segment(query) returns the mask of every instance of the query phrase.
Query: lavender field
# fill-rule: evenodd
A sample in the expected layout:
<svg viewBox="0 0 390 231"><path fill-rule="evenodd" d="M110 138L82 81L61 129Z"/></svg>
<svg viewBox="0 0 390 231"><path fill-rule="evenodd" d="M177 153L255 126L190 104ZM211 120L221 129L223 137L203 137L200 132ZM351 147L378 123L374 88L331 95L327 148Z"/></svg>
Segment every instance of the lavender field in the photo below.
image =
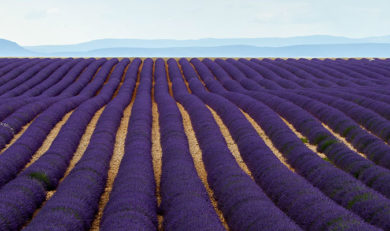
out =
<svg viewBox="0 0 390 231"><path fill-rule="evenodd" d="M349 231L390 230L390 59L265 59L195 58L191 59L89 58L0 58L0 231L72 231L91 230L114 231L150 231L154 230L175 231L267 231L324 230Z"/></svg>

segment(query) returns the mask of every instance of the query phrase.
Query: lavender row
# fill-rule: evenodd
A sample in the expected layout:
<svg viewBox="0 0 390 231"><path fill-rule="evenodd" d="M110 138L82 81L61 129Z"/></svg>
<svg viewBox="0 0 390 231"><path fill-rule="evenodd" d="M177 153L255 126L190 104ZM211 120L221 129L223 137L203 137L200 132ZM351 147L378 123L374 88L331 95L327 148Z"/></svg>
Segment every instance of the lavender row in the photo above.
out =
<svg viewBox="0 0 390 231"><path fill-rule="evenodd" d="M1 75L0 84L2 85L15 78L26 71L27 70L35 65L41 65L41 63L47 63L51 60L47 59L42 59L44 60L38 59L34 59L28 62L23 62L23 64L21 65L19 65L7 73L2 76Z"/></svg>
<svg viewBox="0 0 390 231"><path fill-rule="evenodd" d="M261 94L257 93L251 95L264 102L292 123L297 130L305 135L312 144L318 145L318 151L322 152L337 166L352 175L377 191L390 198L390 174L389 170L378 166L348 148L335 137L314 118L305 111L295 105L288 102L284 99L267 94ZM375 146L371 146L364 150L358 150L370 153L374 153L372 151L380 150L388 153L388 147L382 141L378 140ZM370 139L365 135L357 136L351 136L357 139L352 144L358 148L365 143L363 139ZM367 156L374 160L376 160L384 165L389 164L385 155L380 159L374 154ZM355 129L359 128L353 125L346 128L344 135L351 133L356 133ZM320 114L320 118L330 118L327 113L323 113L323 117ZM309 105L315 107L315 102ZM290 99L295 98L290 95ZM329 121L324 119L323 122ZM320 113L325 111L317 111Z"/></svg>
<svg viewBox="0 0 390 231"><path fill-rule="evenodd" d="M29 68L25 71L12 79L8 80L1 85L0 88L0 95L2 95L11 89L22 83L28 79L32 77L42 69L53 63L61 61L57 59L49 59L47 60L41 61L38 63Z"/></svg>
<svg viewBox="0 0 390 231"><path fill-rule="evenodd" d="M296 67L308 70L315 76L331 81L336 81L342 85L340 86L347 87L353 87L370 86L371 84L370 82L363 79L359 79L353 78L346 74L340 71L326 67L317 63L312 62L308 62L307 63L305 59L294 60L296 59L289 59L285 62Z"/></svg>
<svg viewBox="0 0 390 231"><path fill-rule="evenodd" d="M79 144L81 138L89 122L96 111L108 102L117 88L121 79L122 74L129 61L125 59L118 64L109 80L99 95L82 103L72 114L63 126L47 151L36 161L22 172L18 177L11 181L0 189L0 193L1 197L7 197L7 195L12 195L16 193L19 197L12 197L15 199L11 205L1 210L0 216L5 217L1 227L3 228L8 227L13 230L22 225L27 221L35 210L41 205L45 198L46 191L52 190L56 188L61 178L63 177L71 159ZM133 88L139 62L133 61L133 65L129 70L128 75L121 89ZM25 193L19 185L23 186L23 184L30 184L36 187L38 191L33 194ZM16 211L11 209L16 206L19 207L27 206L25 209ZM20 219L11 219L16 216ZM5 200L0 203L5 205ZM24 157L29 159L29 156Z"/></svg>
<svg viewBox="0 0 390 231"><path fill-rule="evenodd" d="M327 120L337 132L343 136L359 151L366 154L367 157L376 163L387 168L390 168L389 160L390 158L390 147L384 143L384 141L360 128L358 124L343 115L340 116L350 123L343 131L343 127L339 126L335 127L333 120L329 120L325 114L322 118L323 121ZM349 100L353 100L360 105L371 109L384 117L388 117L389 105L369 99L360 97L359 96L343 93L340 94L333 91L332 95L338 95L343 98ZM338 110L333 109L334 112Z"/></svg>
<svg viewBox="0 0 390 231"><path fill-rule="evenodd" d="M338 229L335 227L343 227L347 230L366 229L375 229L362 221L360 218L338 205L332 201L311 185L303 178L293 173L284 166L269 149L239 110L225 99L228 99L252 115L257 114L257 117L270 117L267 113L257 101L245 95L226 91L216 81L206 66L196 59L192 59L191 61L211 92L218 92L218 94L226 98L219 97L214 94L207 97L201 97L208 104L219 112L221 117L225 122L228 127L240 150L242 156L254 175L256 181L267 193L274 202L303 228L307 230L329 230ZM271 125L280 128L272 117L267 118ZM302 204L311 206L302 208ZM300 201L297 205L292 201ZM199 89L202 87L198 80ZM192 80L190 86L193 84L194 80ZM330 210L334 211L331 213L327 212ZM247 92L243 90L239 92Z"/></svg>
<svg viewBox="0 0 390 231"><path fill-rule="evenodd" d="M67 101L66 96L71 96L79 94L83 97L88 98L94 95L97 91L102 85L107 77L112 67L118 60L113 59L108 61L99 72L98 77L100 78L96 78L89 84L84 88L84 87L88 82L96 71L100 65L91 65L89 69L85 71L75 83L70 86L61 94L62 98L54 98L56 97L45 98L39 101L27 104L20 108L3 120L3 123L8 125L9 127L0 126L0 149L5 147L6 144L11 141L15 134L20 131L23 126L35 118L37 115L46 110L50 111L49 107L60 100ZM11 126L12 130L8 128Z"/></svg>
<svg viewBox="0 0 390 231"><path fill-rule="evenodd" d="M329 197L346 208L361 216L366 221L379 227L386 229L390 227L388 220L390 216L390 201L380 194L364 185L360 182L341 170L336 168L328 162L322 159L305 146L303 142L289 129L276 113L263 104L257 101L257 103L242 105L242 109L248 112L257 123L262 127L277 149L284 155L288 162L299 174L303 176L316 187ZM213 70L220 67L211 64L206 59L204 61ZM223 75L218 75L214 72L219 80L229 78L227 74ZM228 97L228 99L234 102L235 97Z"/></svg>
<svg viewBox="0 0 390 231"><path fill-rule="evenodd" d="M38 88L34 88L27 91L22 95L24 96L2 99L0 106L0 120L4 120L8 116L14 112L21 107L29 103L38 101L45 98L49 96L55 96L68 86L81 72L92 60L83 60L77 64L58 82L52 86L47 89ZM54 78L63 74L63 70L59 69L59 72L54 73L51 77ZM30 96L42 95L43 96L34 97ZM30 97L24 97L28 95Z"/></svg>
<svg viewBox="0 0 390 231"><path fill-rule="evenodd" d="M126 77L124 88L119 91L118 95L107 104L103 112L100 116L87 148L81 158L69 174L58 187L52 198L47 201L36 215L26 227L22 230L43 230L47 229L54 230L88 230L90 227L98 208L100 197L104 190L110 161L113 151L117 129L120 123L124 108L129 104L132 92L133 81L132 79L139 64L136 60L134 66ZM110 99L119 83L128 60L124 59L118 65L118 71L114 71L115 75L113 82L109 81L109 87L102 90L105 95L101 97L97 96L94 104L101 106ZM53 172L49 179L53 179L57 181L59 172ZM85 107L93 102L87 102L82 106ZM44 162L41 162L40 168L44 167ZM46 161L50 168L50 159ZM64 139L62 144L67 144ZM81 114L84 110L79 110ZM98 110L97 106L94 111Z"/></svg>
<svg viewBox="0 0 390 231"><path fill-rule="evenodd" d="M372 83L370 84L374 83L370 81L370 78L357 72L352 69L347 68L340 66L336 65L338 64L333 65L329 65L328 61L330 60L324 59L326 60L313 59L309 61L311 62L306 62L309 60L302 59L301 61L306 63L310 65L315 65L319 66L319 65L324 68L330 69L342 74L343 74L343 76L350 80L357 80L364 81L367 83Z"/></svg>
<svg viewBox="0 0 390 231"><path fill-rule="evenodd" d="M317 84L321 86L326 87L330 87L334 88L335 87L358 86L360 85L355 84L351 81L348 81L344 79L337 78L326 73L318 69L310 67L306 65L297 63L293 63L296 65L292 65L292 63L288 61L285 61L281 59L277 59L273 62L269 60L267 61L272 63L281 67L306 80L316 80Z"/></svg>
<svg viewBox="0 0 390 231"><path fill-rule="evenodd" d="M56 83L61 80L62 76L63 78L67 72L75 65L81 61L81 59L75 59L68 62L67 62L57 69L44 80L39 80L38 82L26 84L21 85L18 89L14 89L16 95L19 96L34 96L38 95L45 90L52 86ZM7 92L6 95L11 94L11 92Z"/></svg>
<svg viewBox="0 0 390 231"><path fill-rule="evenodd" d="M360 156L341 143L327 130L322 126L320 122L303 109L287 101L288 100L273 96L274 95L256 91L258 92L251 92L239 87L238 88L239 92L249 95L258 100L263 102L281 115L294 125L296 129L307 137L311 143L318 145L318 151L323 152L340 168L348 172L365 183L367 185L388 197L390 197L390 172L386 169L380 167ZM335 116L329 116L329 110L322 110L317 113L326 112L319 118L324 118L324 122L332 121ZM306 105L306 107L318 107L317 102L303 103L299 105ZM230 73L235 79L237 75L230 71L230 69L235 69L231 67L224 69ZM293 99L295 97L285 92L286 98ZM348 132L354 132L353 130L359 127L349 127ZM389 148L378 139L384 146L380 146L385 150ZM358 147L362 147L359 142L353 142ZM384 157L382 160L383 164L388 163ZM337 117L343 118L343 115ZM222 61L216 63L224 63ZM379 148L377 143L376 148ZM325 118L331 118L328 120ZM241 82L246 82L242 80Z"/></svg>
<svg viewBox="0 0 390 231"><path fill-rule="evenodd" d="M73 67L61 80L40 94L40 95L45 96L56 96L60 94L63 90L64 89L73 83L77 81L77 77L82 73L84 69L93 65L97 65L99 67L107 60L105 59L100 59L96 60L90 59L84 59Z"/></svg>
<svg viewBox="0 0 390 231"><path fill-rule="evenodd" d="M245 64L232 59L228 59L227 61L232 64L236 65L237 68L243 72L242 74L240 71L232 70L233 71L235 75L241 76L245 76L245 74L248 78L244 77L244 79L246 79L249 84L247 84L247 87L251 89L255 86L257 90L258 85L262 87L259 88L262 89L277 90L284 89L271 80L265 79L259 73L254 70L250 68ZM241 84L245 84L247 83L243 83Z"/></svg>
<svg viewBox="0 0 390 231"><path fill-rule="evenodd" d="M324 62L326 66L335 68L342 68L343 70L347 69L354 72L355 76L359 78L364 78L373 82L373 83L384 84L386 85L389 78L382 74L377 71L373 71L368 68L364 68L354 65L352 65L345 63L339 59L334 60L326 59Z"/></svg>
<svg viewBox="0 0 390 231"><path fill-rule="evenodd" d="M340 59L336 59L337 62L341 64L347 65L353 67L359 67L359 69L363 68L363 69L367 70L373 74L375 79L375 73L379 73L381 76L381 78L387 78L390 74L390 70L388 70L379 65L380 66L371 63L370 64L368 60L362 60L350 59L346 60Z"/></svg>
<svg viewBox="0 0 390 231"><path fill-rule="evenodd" d="M1 96L2 97L12 97L17 96L24 92L24 91L45 80L56 70L66 63L72 60L68 59L61 59L56 61L55 61L43 68L42 68L36 73L30 76L28 75L22 75L16 79L15 79L11 81L7 82L8 87L5 91Z"/></svg>
<svg viewBox="0 0 390 231"><path fill-rule="evenodd" d="M291 66L288 70L284 64L287 62L283 61L274 61L267 59L260 60L256 59L251 59L252 62L262 66L265 65L273 65L276 72L277 70L279 74L284 73L285 74L280 76L296 76L296 73L291 70ZM364 85L365 86L369 86L373 85L373 81L362 81L363 78L359 78L357 82ZM317 78L310 78L309 74L309 78L304 80L303 83L307 84L306 85L306 86L311 84ZM324 86L317 85L316 87L312 86L313 87L306 87L307 89L311 89L316 88L314 89L324 88ZM285 77L288 81L289 80L292 84L296 82L292 77L287 78ZM341 81L346 81L344 77ZM345 75L348 79L349 75ZM327 81L327 78L322 80ZM380 82L376 83L380 85ZM338 72L342 74L344 73ZM321 66L324 67L324 65ZM334 79L333 76L332 79Z"/></svg>
<svg viewBox="0 0 390 231"><path fill-rule="evenodd" d="M302 93L311 97L317 97L317 99L327 100L325 102L331 105L336 105L336 108L342 110L354 119L359 123L361 123L366 126L366 128L373 132L380 137L386 141L389 139L387 130L389 130L387 127L387 122L385 121L379 116L375 114L364 108L359 107L340 99L336 99L335 97L326 96L322 96L322 98L319 98L318 94L313 92L313 90L309 91L302 91ZM358 109L359 111L363 111L366 113L357 113ZM252 61L259 63L261 62L257 60ZM381 127L385 124L385 128ZM370 105L373 107L376 105Z"/></svg>
<svg viewBox="0 0 390 231"><path fill-rule="evenodd" d="M390 119L390 115L389 114L390 110L390 106L388 103L389 101L385 102L381 102L376 99L360 95L361 93L346 92L342 92L329 89L329 90L324 91L322 90L317 93L324 93L328 95L336 96L344 100L352 102L352 103L360 105L360 106L371 110L388 120ZM389 99L390 97L383 96L383 98ZM375 93L374 97L377 96Z"/></svg>
<svg viewBox="0 0 390 231"><path fill-rule="evenodd" d="M291 85L291 81L289 81L281 77L271 70L267 68L245 59L240 59L239 61L250 67L257 72L260 74L254 77L257 78L253 80L258 81L262 80L261 79L261 78L265 78L275 83L282 89L291 89L300 88L299 84L293 83Z"/></svg>
<svg viewBox="0 0 390 231"><path fill-rule="evenodd" d="M362 83L365 85L372 85L375 83L375 85L379 83L379 82L372 82L369 78L350 69L346 68L335 67L332 65L326 65L324 61L319 61L321 60L314 59L310 61L303 59L302 59L298 62L304 63L310 66L313 66L320 69L328 72L333 75L338 76L339 76L344 79L349 80L356 82Z"/></svg>
<svg viewBox="0 0 390 231"><path fill-rule="evenodd" d="M382 140L360 128L359 124L358 124L346 116L341 112L320 102L313 100L308 97L306 97L289 93L278 93L278 95L295 103L311 113L323 122L328 125L336 132L344 137L359 151L365 153L367 157L376 163L387 168L389 168L388 158L389 160L389 147Z"/></svg>
<svg viewBox="0 0 390 231"><path fill-rule="evenodd" d="M377 113L348 101L335 97L314 92L307 91L305 92L298 92L301 94L317 100L321 102L325 103L341 111L356 122L364 127L387 143L390 143L390 122L381 116L377 114Z"/></svg>
<svg viewBox="0 0 390 231"><path fill-rule="evenodd" d="M225 230L212 206L206 190L197 174L189 149L187 138L184 130L182 117L174 99L170 96L168 88L167 79L165 68L165 62L161 59L156 60L155 75L154 96L158 106L160 131L161 136L162 158L162 170L160 191L162 199L162 203L160 207L161 212L164 217L164 230L195 230L207 230L212 231Z"/></svg>
<svg viewBox="0 0 390 231"><path fill-rule="evenodd" d="M6 62L8 63L4 63L4 64L0 69L0 81L2 81L1 79L8 73L18 67L29 62L31 62L31 60L25 59L17 59L17 60Z"/></svg>
<svg viewBox="0 0 390 231"><path fill-rule="evenodd" d="M55 96L57 95L71 84L79 75L85 68L89 64L93 61L89 59L85 59L80 62L73 67L60 81L46 89L40 89L41 98L31 98L30 94L38 95L34 88L27 91L23 94L24 96L15 97L7 98L3 98L0 103L0 111L1 115L0 119L2 120L22 106L26 104L31 102L36 101L47 98L47 96ZM104 59L100 59L94 62L100 64L106 60ZM62 70L51 77L56 78L56 74L61 74ZM24 97L28 95L30 97Z"/></svg>
<svg viewBox="0 0 390 231"><path fill-rule="evenodd" d="M17 141L0 155L0 186L12 179L30 159L32 154L40 147L49 132L62 117L71 110L80 105L80 104L91 97L79 96L66 99L64 99L56 103L39 115ZM106 79L115 61L113 62L107 62L98 73L94 81L90 84L91 88L85 87L81 93L88 91L84 94L94 95L101 86L103 82L98 79ZM85 73L93 74L94 72L85 71ZM12 137L10 133L8 137Z"/></svg>
<svg viewBox="0 0 390 231"><path fill-rule="evenodd" d="M348 91L349 93L357 95L366 97L367 98L375 99L376 101L380 101L386 103L388 103L390 99L390 95L382 94L378 91L376 90L382 90L379 88L370 88L368 89L354 88L352 89L348 89ZM385 90L385 93L387 93L387 90L383 89Z"/></svg>
<svg viewBox="0 0 390 231"><path fill-rule="evenodd" d="M172 87L175 99L182 104L189 114L199 144L202 151L203 161L207 172L208 182L213 191L219 206L229 226L232 230L302 230L282 212L277 208L261 189L238 165L235 159L227 147L226 143L220 132L218 127L211 114L200 99L195 96L188 93L175 60L171 58L168 63L170 78L172 82Z"/></svg>
<svg viewBox="0 0 390 231"><path fill-rule="evenodd" d="M378 88L378 86L374 87L370 87L370 82L366 80L364 85L369 86L367 87L359 87L359 86L355 84L352 85L352 80L347 81L345 80L348 79L348 76L340 72L331 72L333 76L334 75L342 77L341 81L345 81L349 83L349 84L345 86L348 87L348 92L353 93L357 93L373 99L378 100L378 99L385 102L388 102L389 98L390 97L379 93L380 92L385 94L389 92L388 91L384 89ZM336 77L331 77L324 72L323 71L319 71L318 72L319 68L322 68L327 71L335 71L331 69L332 68L321 66L323 65L319 65L315 68L311 68L318 71L315 72L316 73L312 73L313 78L314 77L324 78L325 79L334 78ZM308 65L303 65L299 61L292 59L286 60L288 61L283 61L279 59L277 59L275 63L284 64L284 65L287 63L292 64L300 68L304 67L308 67ZM335 92L336 91L343 91L343 89L337 88L338 89L333 88ZM311 64L314 62L308 62ZM363 80L357 79L361 81Z"/></svg>
<svg viewBox="0 0 390 231"><path fill-rule="evenodd" d="M271 70L281 77L293 83L291 85L295 87L296 88L316 88L320 86L314 82L315 79L310 80L312 81L307 81L298 77L290 72L284 69L279 67L272 62L268 62L265 58L265 60L251 59L251 61L257 64L259 64L259 66L265 67ZM296 87L295 83L296 84L298 85Z"/></svg>
<svg viewBox="0 0 390 231"><path fill-rule="evenodd" d="M364 131L356 124L350 121L349 124L344 126L338 122L342 119L344 125L349 119L345 117L342 113L339 113L335 110L310 99L297 96L291 96L292 93L278 93L280 94L284 94L286 99L298 98L296 100L305 100L299 105L305 105L306 109L310 108L312 113L314 113L326 123L333 125L332 128L336 129L341 135L346 136L349 141L360 151L366 154L370 159L383 166L389 168L388 161L390 157L389 152L389 147L385 145L382 141ZM327 90L317 90L318 93L324 91L359 104L360 105L373 110L384 116L386 116L389 109L389 105L366 98L348 94L338 90ZM366 163L364 165L361 161L360 165L365 167L367 172L370 165L372 167L372 163L361 160ZM382 189L378 191L384 192L386 196L388 194L388 190L378 185ZM316 107L327 108L326 111L322 110L315 110ZM348 166L348 171L357 171L357 169L352 169ZM373 179L379 174L371 173ZM353 175L359 176L358 172ZM333 118L338 118L339 120L331 119ZM368 181L374 184L372 180ZM360 159L358 156L353 157ZM307 91L303 91L303 95ZM351 167L354 163L350 163ZM387 175L383 173L380 175ZM333 137L331 140L335 140ZM310 101L310 103L306 102Z"/></svg>
<svg viewBox="0 0 390 231"><path fill-rule="evenodd" d="M81 75L68 87L59 94L59 96L70 97L76 95L83 95L89 97L93 96L96 90L96 85L97 86L101 86L106 80L113 67L118 63L118 59L114 58L109 60L104 59L102 60L97 60L91 63L85 71L83 71ZM90 91L89 89L95 89L94 91Z"/></svg>
<svg viewBox="0 0 390 231"><path fill-rule="evenodd" d="M57 136L53 141L47 152L30 166L23 171L23 175L30 175L36 173L41 173L46 174L47 182L43 182L48 190L55 188L63 175L72 157L89 122L96 111L110 101L121 80L122 75L129 62L127 59L123 59L114 69L108 81L103 87L100 93L96 96L82 103L71 115L67 121L63 126ZM119 92L132 92L135 84L138 67L140 63L140 59L136 59L131 64ZM48 168L51 165L55 166Z"/></svg>
<svg viewBox="0 0 390 231"><path fill-rule="evenodd" d="M100 224L100 230L157 230L157 204L155 192L156 188L152 162L151 149L151 136L152 116L151 91L152 83L153 61L150 59L146 59L143 64L142 70L140 76L139 84L129 120L125 144L124 156L121 161L117 175L115 179L108 203L105 208ZM117 95L115 99L119 97L125 99L125 102L131 102L131 95Z"/></svg>

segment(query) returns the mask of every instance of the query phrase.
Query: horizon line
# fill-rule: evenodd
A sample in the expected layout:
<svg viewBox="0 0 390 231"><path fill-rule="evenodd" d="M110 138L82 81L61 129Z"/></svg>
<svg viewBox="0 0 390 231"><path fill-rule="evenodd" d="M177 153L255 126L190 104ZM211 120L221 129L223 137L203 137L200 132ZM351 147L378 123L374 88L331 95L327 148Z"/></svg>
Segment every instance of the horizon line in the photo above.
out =
<svg viewBox="0 0 390 231"><path fill-rule="evenodd" d="M287 39L291 38L314 37L318 37L325 36L338 38L353 39L351 40L358 39L367 39L372 38L385 37L390 36L390 34L378 35L366 37L352 37L340 35L322 34L312 34L308 35L303 35L283 36L249 37L212 37L194 38L196 39L190 38L186 39L166 38L111 38L102 38L92 39L75 43L71 43L63 44L65 43L53 44L44 44L24 45L16 41L1 37L0 38L9 41L13 42L23 47L47 46L59 46L76 45L95 41L108 40L139 40L150 41L159 40L164 41L162 40L185 41L195 41L211 39L219 40L228 39Z"/></svg>

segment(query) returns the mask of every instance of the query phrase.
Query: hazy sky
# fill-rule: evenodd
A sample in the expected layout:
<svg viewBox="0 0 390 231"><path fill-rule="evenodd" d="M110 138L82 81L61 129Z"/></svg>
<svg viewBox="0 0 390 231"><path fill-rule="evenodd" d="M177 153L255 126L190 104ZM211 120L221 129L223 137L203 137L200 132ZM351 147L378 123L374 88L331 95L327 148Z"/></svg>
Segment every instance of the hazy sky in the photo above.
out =
<svg viewBox="0 0 390 231"><path fill-rule="evenodd" d="M144 38L148 39L165 38L177 39L259 37L281 37L320 34L336 35L352 37L364 37L382 35L390 35L390 0L384 0L103 0L0 0L0 38L8 39L23 45L52 44L68 44L103 38Z"/></svg>

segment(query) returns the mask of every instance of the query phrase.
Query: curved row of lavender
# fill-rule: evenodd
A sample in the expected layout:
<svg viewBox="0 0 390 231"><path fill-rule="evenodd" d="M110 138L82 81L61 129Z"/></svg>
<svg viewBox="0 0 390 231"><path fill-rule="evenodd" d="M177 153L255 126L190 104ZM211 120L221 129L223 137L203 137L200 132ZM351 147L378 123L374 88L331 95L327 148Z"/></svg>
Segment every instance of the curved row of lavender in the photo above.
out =
<svg viewBox="0 0 390 231"><path fill-rule="evenodd" d="M168 82L165 67L165 62L161 59L157 59L155 67L154 97L158 107L162 152L162 170L160 191L162 200L160 208L162 214L164 218L164 230L208 230L213 231L224 230L222 224L213 208L206 190L197 174L190 152L186 135L184 130L182 117L174 99L169 93Z"/></svg>
<svg viewBox="0 0 390 231"><path fill-rule="evenodd" d="M223 213L227 223L234 230L300 230L296 224L292 221L276 207L259 186L240 168L228 147L211 113L202 102L199 98L189 93L180 73L180 71L175 60L171 58L168 62L169 75L172 83L173 94L175 98L189 113L194 130L202 152L202 156L210 186L212 188L219 207Z"/></svg>
<svg viewBox="0 0 390 231"><path fill-rule="evenodd" d="M261 81L265 78L263 75L268 75L271 70L259 64L260 60L254 60L250 62L246 60L240 60L240 62L233 60L227 60L232 64L227 64L222 60L211 61L206 59L202 61L213 71L217 79L221 81L227 89L244 93L260 101L268 101L268 105L287 119L294 120L280 112L280 108L288 100L292 100L303 92L310 94L315 94L320 90L311 88L303 90L301 86L292 88L279 85L280 90L272 91L266 90L266 85L261 85ZM342 179L341 175L337 177L337 169L331 172L332 176L326 180L326 176L331 173L321 172L328 163L324 162L311 166L309 159L305 159L302 167L302 176L308 174L306 178L337 202L343 205L347 208L362 216L367 221L385 229L390 229L387 223L389 212L389 206L387 200L382 196L367 188L357 186L347 186L355 184L352 179L342 184L344 186L338 188L336 182ZM354 173L353 176L364 182L369 186L381 192L384 196L388 196L388 191L386 188L389 181L387 170L376 166L371 162L359 157L356 153L352 153L339 142L322 131L313 129L313 122L316 123L316 118L312 117L303 118L308 114L301 110L296 116L302 117L302 123L311 123L310 126L306 125L306 135L312 143L318 145L318 151L324 151L335 165L350 173ZM303 158L303 150L296 150L298 146L303 146L297 139L294 144L291 140L283 149L289 149L290 154L286 155L287 161L292 152L300 154L299 158ZM318 113L326 114L329 120L339 120L338 127L344 122L342 115L334 116L330 116L328 112L335 108L325 109L320 112L317 106ZM252 73L246 69L247 76L241 74L231 65L234 65L242 70L251 67L259 73ZM258 123L266 130L268 123L270 126L270 118L266 119L259 117ZM287 83L288 78L282 78L280 74L278 78L274 78L276 83ZM316 107L316 102L307 103L307 102L300 104L303 108L310 107ZM281 98L272 98L272 94L280 96L287 95L282 101ZM280 142L280 138L286 138L286 133L275 141L276 146ZM340 89L330 88L322 88L328 91L340 91ZM225 68L229 73L224 72L218 64ZM293 166L297 164L295 160L290 160ZM277 73L282 73L287 70L279 69ZM286 108L287 112L291 113L292 108ZM302 131L299 125L295 124L297 129ZM343 191L347 193L337 195L335 192L342 193ZM310 132L314 133L314 137L310 137ZM333 188L326 188L327 184L332 186ZM382 202L375 202L371 200L381 200ZM347 132L351 130L351 127L347 127ZM382 157L386 155L386 153L381 152ZM365 146L371 143L366 141ZM355 142L354 145L359 145L359 142ZM315 177L316 174L320 174L320 177ZM291 81L293 85L297 81ZM248 65L243 67L242 63ZM237 100L234 97L230 100ZM307 169L309 164L311 169ZM348 196L351 200L348 202ZM254 103L249 106L253 107ZM268 115L273 113L267 112ZM278 126L278 130L282 129ZM376 196L369 195L376 194ZM340 198L341 195L344 199ZM271 133L270 137L272 141ZM304 172L310 170L310 172Z"/></svg>
<svg viewBox="0 0 390 231"><path fill-rule="evenodd" d="M99 199L104 190L106 182L110 160L113 152L117 128L118 128L125 108L129 103L133 89L132 87L121 87L115 98L108 102L120 82L124 70L128 63L128 59L123 59L116 67L109 81L104 86L100 93L97 97L103 96L97 99L103 104L107 104L99 118L86 150L81 158L70 172L68 176L59 184L53 197L44 204L40 210L27 226L23 230L63 230L64 228L75 230L87 230L91 225L99 206ZM132 81L125 81L123 86L132 85ZM129 72L129 77L134 78L134 72ZM26 174L31 177L32 172ZM137 62L133 62L132 65L137 65ZM87 101L86 105L92 103Z"/></svg>
<svg viewBox="0 0 390 231"><path fill-rule="evenodd" d="M167 61L147 59L24 59L0 59L0 230L89 230L96 216L105 187L117 131L125 109L132 102L132 111L126 136L125 151L100 222L100 230L159 230L159 216L164 230L226 230L218 216L220 211L230 230L390 230L390 59L384 59L237 59L171 59ZM177 102L188 112L200 148L208 183L213 193L209 194L199 177L192 158ZM218 114L228 129L252 175L245 174L234 158L209 108ZM75 166L65 175L89 123L96 112L104 106L87 148ZM153 142L160 142L162 150L161 183L157 194L151 146ZM242 112L247 113L264 131L270 141L283 156L292 171L278 159ZM39 157L34 157L55 125L69 113L71 113L50 146ZM152 140L152 104L154 100L158 110L161 141ZM299 138L287 125L285 120L305 138ZM311 150L305 143L314 145L322 156ZM216 200L218 207L214 209L210 199ZM49 191L55 193L47 200ZM162 204L156 203L159 195ZM345 141L339 140L338 136L344 137Z"/></svg>
<svg viewBox="0 0 390 231"><path fill-rule="evenodd" d="M150 58L144 61L140 75L139 83L131 111L131 116L129 120L124 149L124 154L111 192L109 201L104 209L104 213L100 225L100 230L156 230L158 225L157 218L157 202L155 193L156 189L153 170L151 150L152 104L151 90L152 86L153 61ZM131 98L131 94L126 95L128 103ZM115 99L122 96L118 95Z"/></svg>
<svg viewBox="0 0 390 231"><path fill-rule="evenodd" d="M281 208L305 229L318 230L331 230L341 226L346 230L364 229L369 230L374 228L368 226L356 216L340 207L314 188L303 179L289 171L284 165L280 163L274 155L256 133L254 129L234 104L250 114L264 128L267 134L281 132L288 134L277 119L272 118L272 112L267 112L265 108L259 103L247 96L226 91L212 77L206 66L202 64L199 60L193 59L192 61L211 91L219 92L217 94L206 92L200 81L196 78L196 74L192 69L187 60L180 60L183 68L184 74L189 81L191 90L203 100L204 102L217 111L228 127L240 150L240 152L249 167L255 174L256 180L260 186L268 190L268 194L276 203ZM276 140L272 139L276 135L270 135L271 139L277 147L284 144L281 137ZM263 123L259 117L264 118L269 124L268 126ZM300 200L301 204L291 204L291 201ZM309 204L312 206L302 209L302 204ZM284 182L276 183L274 179L280 179ZM292 155L285 158L294 159ZM272 130L270 126L277 127ZM285 135L286 140L289 135ZM327 212L331 209L332 213ZM288 195L286 192L292 192ZM272 169L275 171L268 171Z"/></svg>

